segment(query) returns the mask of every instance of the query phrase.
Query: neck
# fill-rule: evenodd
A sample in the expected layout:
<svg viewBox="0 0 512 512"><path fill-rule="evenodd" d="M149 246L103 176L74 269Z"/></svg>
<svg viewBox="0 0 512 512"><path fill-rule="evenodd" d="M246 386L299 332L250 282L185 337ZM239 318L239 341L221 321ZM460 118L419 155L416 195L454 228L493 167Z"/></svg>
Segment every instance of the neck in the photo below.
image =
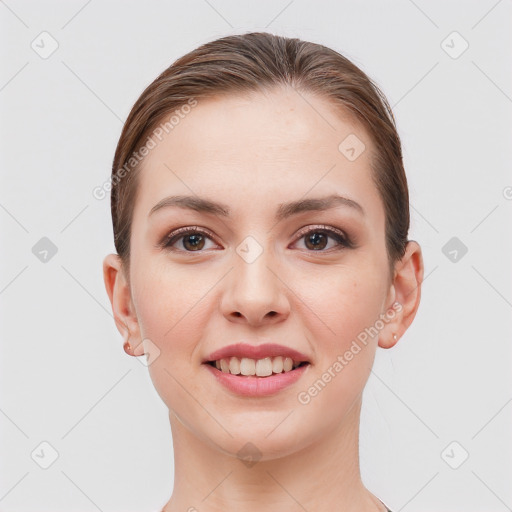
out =
<svg viewBox="0 0 512 512"><path fill-rule="evenodd" d="M302 450L282 457L259 461L252 465L246 465L239 459L222 451L217 447L194 435L170 412L173 439L175 472L173 494L162 512L195 511L208 512L244 510L243 512L295 510L299 511L324 509L347 512L374 512L387 510L382 503L365 488L360 478L359 457L359 424L361 400L357 400L343 422L336 430Z"/></svg>

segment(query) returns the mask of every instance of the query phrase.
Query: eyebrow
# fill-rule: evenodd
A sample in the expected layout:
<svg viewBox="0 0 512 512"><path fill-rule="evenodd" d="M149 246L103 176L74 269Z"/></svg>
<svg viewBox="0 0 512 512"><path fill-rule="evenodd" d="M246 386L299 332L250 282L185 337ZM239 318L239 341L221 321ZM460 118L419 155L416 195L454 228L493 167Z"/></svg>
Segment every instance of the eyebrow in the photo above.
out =
<svg viewBox="0 0 512 512"><path fill-rule="evenodd" d="M322 211L334 208L340 206L350 207L364 216L365 214L363 207L354 200L335 194L326 197L303 199L287 203L282 203L278 205L275 217L276 221L280 221L297 214L308 211ZM164 208L177 207L194 210L200 212L212 214L223 217L229 217L231 210L227 205L217 202L196 196L186 196L182 195L165 197L154 206L149 213L149 216Z"/></svg>

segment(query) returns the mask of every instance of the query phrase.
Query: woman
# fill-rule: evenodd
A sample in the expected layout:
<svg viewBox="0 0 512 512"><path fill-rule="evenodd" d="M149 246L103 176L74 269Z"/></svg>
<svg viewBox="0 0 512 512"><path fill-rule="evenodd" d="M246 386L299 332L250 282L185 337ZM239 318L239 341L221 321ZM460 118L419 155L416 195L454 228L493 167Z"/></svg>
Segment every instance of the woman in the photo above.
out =
<svg viewBox="0 0 512 512"><path fill-rule="evenodd" d="M362 392L370 373L377 347L391 348L410 325L419 305L423 266L420 245L407 239L409 224L408 188L402 162L401 146L389 104L377 87L358 67L336 52L318 44L261 33L229 36L203 45L176 61L142 92L124 126L113 161L111 203L116 253L104 258L104 279L118 329L124 337L127 354L146 357L153 384L168 408L173 440L175 473L173 492L163 511L316 511L373 512L390 510L361 482L358 448Z"/></svg>

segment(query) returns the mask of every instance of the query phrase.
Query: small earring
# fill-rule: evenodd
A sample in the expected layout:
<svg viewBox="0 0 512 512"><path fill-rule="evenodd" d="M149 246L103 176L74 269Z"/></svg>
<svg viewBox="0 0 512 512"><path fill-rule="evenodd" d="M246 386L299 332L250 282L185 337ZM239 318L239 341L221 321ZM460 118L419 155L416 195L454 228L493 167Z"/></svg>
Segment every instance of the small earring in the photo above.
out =
<svg viewBox="0 0 512 512"><path fill-rule="evenodd" d="M123 346L124 350L128 355L132 355L132 350L129 342L127 341L126 341Z"/></svg>
<svg viewBox="0 0 512 512"><path fill-rule="evenodd" d="M397 338L397 335L395 334L393 334L393 338L396 342Z"/></svg>
<svg viewBox="0 0 512 512"><path fill-rule="evenodd" d="M123 337L124 341L125 341L123 346L124 350L128 355L132 355L131 353L132 351L130 343L128 341L130 337L130 332L127 326L124 323L124 330Z"/></svg>

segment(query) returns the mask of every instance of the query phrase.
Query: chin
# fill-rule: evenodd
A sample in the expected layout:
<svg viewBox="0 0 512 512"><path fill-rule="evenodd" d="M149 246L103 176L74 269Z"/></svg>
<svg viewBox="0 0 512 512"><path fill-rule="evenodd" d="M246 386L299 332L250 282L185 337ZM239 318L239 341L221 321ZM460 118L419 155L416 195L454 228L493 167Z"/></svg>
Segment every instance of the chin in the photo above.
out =
<svg viewBox="0 0 512 512"><path fill-rule="evenodd" d="M242 415L242 421L229 425L225 425L232 437L226 434L218 438L212 438L210 430L209 438L216 448L228 455L242 459L248 458L250 460L269 461L285 457L300 451L316 441L322 434L319 428L315 428L312 422L299 421L299 415L292 421L291 417L297 413L292 413L289 418L285 419L288 413L270 414L265 415L261 412L254 414L252 423L244 423L243 418L248 419L247 415ZM307 431L302 430L307 426Z"/></svg>

